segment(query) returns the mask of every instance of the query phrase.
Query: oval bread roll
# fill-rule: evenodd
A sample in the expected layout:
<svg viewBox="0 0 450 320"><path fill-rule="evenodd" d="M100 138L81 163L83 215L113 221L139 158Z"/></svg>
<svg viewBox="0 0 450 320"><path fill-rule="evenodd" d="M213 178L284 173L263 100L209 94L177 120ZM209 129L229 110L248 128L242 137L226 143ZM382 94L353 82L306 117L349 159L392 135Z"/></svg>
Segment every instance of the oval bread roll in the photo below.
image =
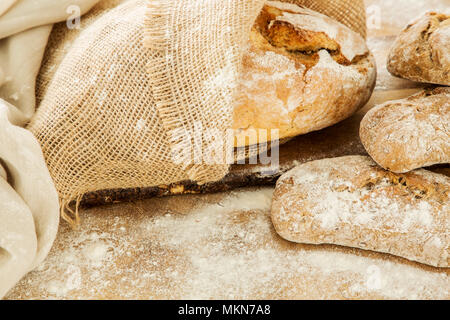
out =
<svg viewBox="0 0 450 320"><path fill-rule="evenodd" d="M450 15L428 12L407 26L402 32L396 40L389 54L387 66L388 71L395 76L415 81L445 85L450 85Z"/></svg>
<svg viewBox="0 0 450 320"><path fill-rule="evenodd" d="M268 1L254 25L248 50L244 56L242 75L238 90L238 103L234 111L233 127L238 138L236 142L237 147L253 143L242 137L252 137L253 133L259 129L279 129L279 137L283 139L325 128L345 119L354 113L367 102L374 88L376 73L375 61L362 37L348 28L326 16L296 5L274 1ZM260 135L258 142L270 141L270 133L267 138Z"/></svg>
<svg viewBox="0 0 450 320"><path fill-rule="evenodd" d="M282 176L277 183L272 204L271 215L274 226L278 234L287 240L299 243L316 244L333 244L388 253L437 267L449 267L450 251L450 178L422 169L405 174L397 174L381 169L367 156L349 156L339 158L320 160L300 165Z"/></svg>
<svg viewBox="0 0 450 320"><path fill-rule="evenodd" d="M365 116L361 123L360 130L360 137L363 144L368 153L380 166L393 172L402 173L423 167L450 162L450 87L441 87L433 89L427 89L406 99L388 102L371 109Z"/></svg>

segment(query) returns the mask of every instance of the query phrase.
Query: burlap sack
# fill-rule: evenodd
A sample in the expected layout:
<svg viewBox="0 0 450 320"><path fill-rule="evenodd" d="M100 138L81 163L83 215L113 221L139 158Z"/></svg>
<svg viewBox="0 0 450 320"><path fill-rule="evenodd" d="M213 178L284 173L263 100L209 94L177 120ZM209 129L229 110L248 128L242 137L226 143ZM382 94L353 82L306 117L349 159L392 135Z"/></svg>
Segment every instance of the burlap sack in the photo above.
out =
<svg viewBox="0 0 450 320"><path fill-rule="evenodd" d="M107 13L112 9L129 0L101 0L98 4L93 7L87 14L83 15L80 21L80 25L76 28L68 29L66 22L64 22L55 24L48 40L46 51L44 55L40 71L36 80L36 99L38 107L42 101L50 82L62 61L70 49L73 43L83 31L103 15Z"/></svg>
<svg viewBox="0 0 450 320"><path fill-rule="evenodd" d="M70 221L68 203L88 192L104 189L140 187L167 184L184 180L191 180L203 183L220 179L228 172L228 163L193 163L179 156L178 152L192 147L203 155L212 155L223 147L229 137L224 131L231 127L234 91L241 63L243 43L247 40L250 29L265 0L160 0L126 0L122 1L107 1L103 4L107 9L121 3L112 10L95 10L88 18L87 26L80 31L65 31L57 27L50 40L50 44L57 42L56 48L48 48L37 86L38 100L42 100L36 115L28 127L41 143L48 166L61 198L64 218ZM362 1L330 0L324 2L324 9L329 10L325 3L341 3L346 6L363 8ZM195 131L198 125L211 131ZM354 8L347 12L359 12Z"/></svg>

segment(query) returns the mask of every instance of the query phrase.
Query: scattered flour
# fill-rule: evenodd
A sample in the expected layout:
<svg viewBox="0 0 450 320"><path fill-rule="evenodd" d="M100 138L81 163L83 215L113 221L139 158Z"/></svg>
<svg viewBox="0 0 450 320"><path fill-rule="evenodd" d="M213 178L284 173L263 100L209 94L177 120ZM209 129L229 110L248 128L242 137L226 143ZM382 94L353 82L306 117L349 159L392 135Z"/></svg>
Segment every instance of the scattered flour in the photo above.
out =
<svg viewBox="0 0 450 320"><path fill-rule="evenodd" d="M29 274L10 294L7 298L75 298L168 299L211 298L222 299L243 298L280 299L287 298L336 299L351 298L412 299L450 299L448 270L428 268L386 255L328 246L310 246L293 244L283 240L275 233L269 216L273 188L244 190L215 195L197 195L148 200L82 211L83 227L82 231L72 231L64 227L49 257L39 269ZM429 245L438 245L438 240L431 240Z"/></svg>
<svg viewBox="0 0 450 320"><path fill-rule="evenodd" d="M109 246L102 242L97 242L85 246L83 250L85 257L93 262L100 262L106 258L106 255L109 248Z"/></svg>

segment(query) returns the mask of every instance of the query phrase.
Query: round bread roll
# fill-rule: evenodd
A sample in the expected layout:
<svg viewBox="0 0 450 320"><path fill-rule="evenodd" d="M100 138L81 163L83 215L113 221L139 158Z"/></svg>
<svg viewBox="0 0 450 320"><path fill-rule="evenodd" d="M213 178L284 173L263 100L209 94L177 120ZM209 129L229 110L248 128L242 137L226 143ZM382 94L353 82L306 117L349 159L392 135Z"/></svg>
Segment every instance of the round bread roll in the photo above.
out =
<svg viewBox="0 0 450 320"><path fill-rule="evenodd" d="M279 139L292 137L325 128L346 119L367 103L374 88L376 77L376 68L375 61L362 37L345 26L319 13L296 5L274 1L268 1L256 21L251 33L249 46L244 56L242 73L238 91L238 103L234 109L233 124L236 134L235 145L239 147L271 140L270 129L278 129ZM267 136L259 133L268 132Z"/></svg>
<svg viewBox="0 0 450 320"><path fill-rule="evenodd" d="M390 101L369 110L362 121L360 127L360 139L369 155L381 166L386 169L398 173L404 173L419 168L433 165L450 163L450 133L448 128L450 123L450 87L438 87L426 89L405 99Z"/></svg>
<svg viewBox="0 0 450 320"><path fill-rule="evenodd" d="M415 81L445 85L450 85L450 15L433 12L428 12L407 26L396 40L389 54L387 68L390 73L395 76Z"/></svg>

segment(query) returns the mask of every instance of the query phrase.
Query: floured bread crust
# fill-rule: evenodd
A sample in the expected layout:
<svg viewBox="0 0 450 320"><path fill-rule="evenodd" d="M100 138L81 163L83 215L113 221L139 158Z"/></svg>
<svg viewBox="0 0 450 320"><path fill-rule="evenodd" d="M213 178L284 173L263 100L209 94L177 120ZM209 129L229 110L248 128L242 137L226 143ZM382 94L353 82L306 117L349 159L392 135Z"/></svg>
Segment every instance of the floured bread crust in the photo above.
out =
<svg viewBox="0 0 450 320"><path fill-rule="evenodd" d="M252 29L248 51L244 54L243 69L238 91L238 103L234 111L234 127L238 137L250 136L256 129L279 129L279 138L286 138L322 129L345 119L354 113L367 102L374 88L376 73L375 62L367 47L363 38L343 25L323 15L296 5L272 1L268 1ZM249 143L243 139L237 142L238 147ZM271 139L260 137L259 142Z"/></svg>
<svg viewBox="0 0 450 320"><path fill-rule="evenodd" d="M427 89L417 94L405 99L387 102L372 109L367 113L361 123L360 132L360 138L369 155L383 168L400 173L407 172L419 168L444 163L450 163L450 87L445 87L431 89Z"/></svg>
<svg viewBox="0 0 450 320"><path fill-rule="evenodd" d="M415 81L446 85L450 85L450 15L433 12L428 12L407 26L402 32L396 40L389 54L387 66L389 72L395 76L408 79Z"/></svg>
<svg viewBox="0 0 450 320"><path fill-rule="evenodd" d="M293 242L313 244L333 244L393 254L411 260L437 267L449 267L450 221L450 178L424 170L419 170L405 174L397 174L381 169L367 156L349 156L315 161L298 166L281 177L275 190L271 212L272 220L277 233L284 238Z"/></svg>

